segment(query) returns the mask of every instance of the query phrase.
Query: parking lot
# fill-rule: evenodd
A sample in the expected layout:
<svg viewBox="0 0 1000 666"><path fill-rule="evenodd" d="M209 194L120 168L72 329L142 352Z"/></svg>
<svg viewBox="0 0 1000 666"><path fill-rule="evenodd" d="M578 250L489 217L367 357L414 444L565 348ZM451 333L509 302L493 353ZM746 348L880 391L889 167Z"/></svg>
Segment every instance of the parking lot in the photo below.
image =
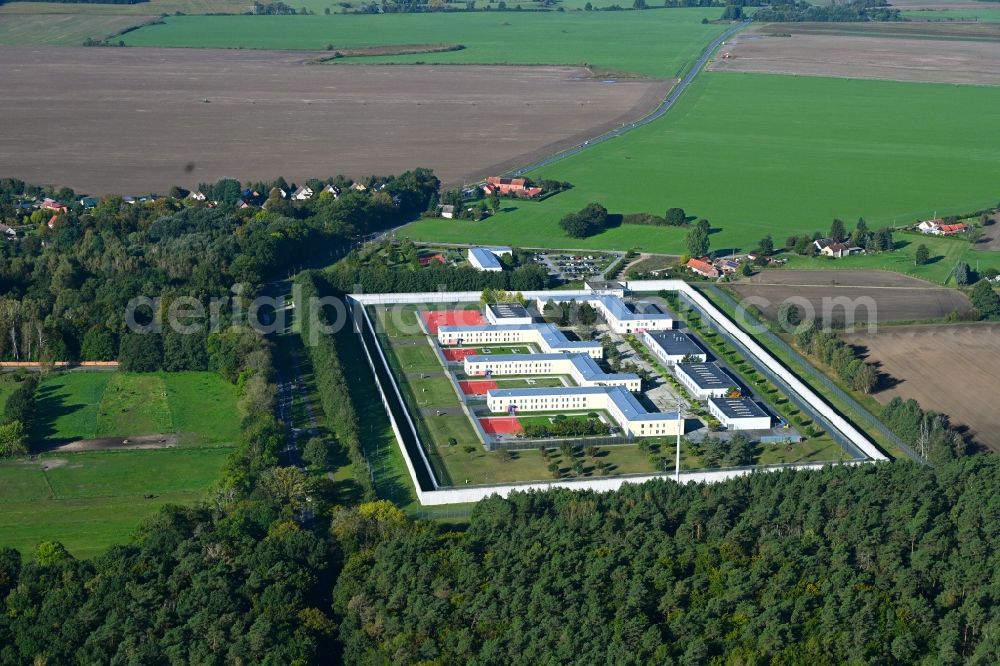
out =
<svg viewBox="0 0 1000 666"><path fill-rule="evenodd" d="M623 253L582 253L578 254L566 253L550 253L540 252L531 256L534 262L546 268L551 276L569 282L582 280L597 276L603 276L605 272Z"/></svg>

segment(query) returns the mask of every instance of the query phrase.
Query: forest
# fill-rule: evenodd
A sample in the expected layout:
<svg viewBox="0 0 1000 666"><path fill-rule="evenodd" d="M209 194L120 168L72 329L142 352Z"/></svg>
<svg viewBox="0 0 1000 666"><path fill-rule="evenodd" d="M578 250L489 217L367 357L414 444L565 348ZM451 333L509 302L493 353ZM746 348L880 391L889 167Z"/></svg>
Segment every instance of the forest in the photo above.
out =
<svg viewBox="0 0 1000 666"><path fill-rule="evenodd" d="M994 456L976 456L934 467L903 462L749 476L717 484L680 486L660 480L605 494L556 490L481 501L463 532L409 518L385 500L337 508L308 524L295 514L280 484L263 479L249 492L201 509L168 509L148 521L131 542L91 561L77 561L51 542L29 557L0 549L0 663L170 663L531 664L994 664L1000 657L1000 624L995 611L1000 591L995 573L1000 569L1000 462Z"/></svg>
<svg viewBox="0 0 1000 666"><path fill-rule="evenodd" d="M106 197L90 210L75 205L48 224L50 212L38 210L18 220L13 203L27 194L42 192L19 181L0 180L0 221L30 229L19 241L0 244L0 361L120 360L127 369L204 369L204 335L178 336L169 331L144 334L141 341L130 340L124 315L129 301L138 297L159 298L165 308L180 297L192 297L208 308L211 299L233 298L233 285L241 285L240 296L253 297L267 281L282 279L310 262L329 260L335 250L359 237L415 218L435 198L440 181L427 169L418 169L393 177L371 178L382 187L347 192L344 178L329 179L345 185L339 198L325 192L307 201L294 203L274 192L286 182L243 184L229 179L201 186L204 194L219 201L216 207L189 198L165 197L141 205L124 202L121 197ZM238 207L243 187L247 192L272 192L260 206ZM71 190L51 193L63 202L76 198Z"/></svg>

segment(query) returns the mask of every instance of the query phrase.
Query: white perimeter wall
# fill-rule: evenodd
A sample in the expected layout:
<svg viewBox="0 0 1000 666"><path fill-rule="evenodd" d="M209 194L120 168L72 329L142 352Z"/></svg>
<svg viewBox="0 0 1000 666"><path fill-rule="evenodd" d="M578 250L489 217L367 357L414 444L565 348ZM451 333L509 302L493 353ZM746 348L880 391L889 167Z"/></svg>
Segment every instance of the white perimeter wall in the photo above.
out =
<svg viewBox="0 0 1000 666"><path fill-rule="evenodd" d="M766 367L785 381L790 388L806 401L846 438L870 458L867 462L888 460L878 448L792 373L785 368L749 335L716 308L708 299L681 280L630 281L626 286L632 292L654 292L662 290L681 292L704 311L716 325L738 340ZM456 487L426 491L421 489L411 461L391 411L387 409L401 451L405 459L418 499L422 505L442 505L475 502L493 495L506 496L514 491L544 490L559 488L605 492L615 490L628 483L641 483L658 478L674 478L673 474L570 480L489 486ZM481 292L426 292L390 294L354 294L347 297L359 305L479 302ZM790 469L820 469L825 463L792 466L756 467L699 472L685 472L680 475L680 482L718 482L752 473ZM531 291L522 293L528 299L544 299L550 296L590 296L590 291ZM423 461L433 479L433 471L424 457ZM366 312L360 319L367 319Z"/></svg>

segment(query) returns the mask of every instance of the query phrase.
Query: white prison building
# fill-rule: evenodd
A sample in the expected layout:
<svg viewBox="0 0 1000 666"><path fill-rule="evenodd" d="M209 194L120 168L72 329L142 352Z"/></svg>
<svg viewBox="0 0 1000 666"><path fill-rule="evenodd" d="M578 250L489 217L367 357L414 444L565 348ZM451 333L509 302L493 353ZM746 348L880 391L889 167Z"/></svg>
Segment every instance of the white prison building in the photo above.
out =
<svg viewBox="0 0 1000 666"><path fill-rule="evenodd" d="M721 422L728 430L766 430L771 428L771 417L759 405L749 398L742 397L740 398L713 398L708 401L709 412Z"/></svg>
<svg viewBox="0 0 1000 666"><path fill-rule="evenodd" d="M501 326L484 325L470 326L443 326L438 329L438 342L442 345L454 345L477 346L489 345L534 344L544 353L584 353L595 359L603 358L603 347L599 341L570 341L554 324L540 324Z"/></svg>
<svg viewBox="0 0 1000 666"><path fill-rule="evenodd" d="M627 373L606 373L593 358L585 354L552 353L554 354L525 354L481 355L469 356L464 359L464 371L467 376L542 375L568 375L580 386L621 386L631 391L639 391L641 387L641 380L638 375Z"/></svg>
<svg viewBox="0 0 1000 666"><path fill-rule="evenodd" d="M495 389L487 392L487 406L494 413L508 412L573 411L606 411L626 435L635 437L676 436L683 427L683 420L679 419L677 412L648 412L631 392L620 386L608 387L578 387L515 389Z"/></svg>
<svg viewBox="0 0 1000 666"><path fill-rule="evenodd" d="M707 355L697 343L686 334L678 331L662 332L655 332L644 331L641 335L641 339L654 356L667 366L671 366L686 361L703 363L707 361Z"/></svg>
<svg viewBox="0 0 1000 666"><path fill-rule="evenodd" d="M647 330L671 330L674 322L672 315L661 313L637 313L630 309L619 296L596 294L589 296L560 297L555 291L551 296L538 299L538 308L542 312L546 303L550 301L561 303L569 302L588 303L596 310L614 332L621 334L629 334Z"/></svg>
<svg viewBox="0 0 1000 666"><path fill-rule="evenodd" d="M529 325L533 323L533 318L525 307L516 303L499 303L495 304L491 303L486 306L485 311L485 317L490 324L497 325Z"/></svg>
<svg viewBox="0 0 1000 666"><path fill-rule="evenodd" d="M724 371L717 363L679 363L674 366L674 371L677 378L697 399L704 400L711 398L725 397L729 393L730 389L737 386L737 382Z"/></svg>

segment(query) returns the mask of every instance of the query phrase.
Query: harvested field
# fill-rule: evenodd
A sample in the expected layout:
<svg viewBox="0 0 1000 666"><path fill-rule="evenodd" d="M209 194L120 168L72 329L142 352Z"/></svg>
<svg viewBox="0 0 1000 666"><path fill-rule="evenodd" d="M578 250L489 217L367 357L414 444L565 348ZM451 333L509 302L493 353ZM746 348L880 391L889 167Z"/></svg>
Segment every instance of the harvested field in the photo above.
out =
<svg viewBox="0 0 1000 666"><path fill-rule="evenodd" d="M745 281L753 284L772 285L811 286L868 287L881 287L885 288L900 287L915 289L937 288L937 286L923 280L893 272L877 270L850 270L832 269L798 270L769 270L763 271Z"/></svg>
<svg viewBox="0 0 1000 666"><path fill-rule="evenodd" d="M869 360L880 363L880 370L897 382L893 386L877 393L875 397L883 404L896 397L916 399L924 408L947 414L955 425L967 426L976 441L1000 453L1000 411L995 408L995 395L1000 375L1000 324L979 325L956 325L891 327L879 330L876 335L861 334L845 337L846 341L865 350Z"/></svg>
<svg viewBox="0 0 1000 666"><path fill-rule="evenodd" d="M291 181L337 174L395 173L418 166L430 167L448 184L471 181L573 144L654 108L671 83L664 81L626 81L611 85L591 79L586 69L567 67L377 66L329 67L302 64L311 56L302 53L139 49L0 49L2 63L0 108L5 130L0 136L0 173L40 184L65 185L95 194L161 192L174 184L191 187L226 176L249 180L267 180L282 174Z"/></svg>
<svg viewBox="0 0 1000 666"><path fill-rule="evenodd" d="M884 323L895 321L915 321L944 318L953 312L964 314L972 308L967 296L957 290L941 287L907 276L877 271L769 271L754 277L747 283L734 284L727 287L740 299L755 299L751 304L771 320L776 320L778 307L787 300L797 304L808 315L812 315L825 325L840 326L853 322L857 325L863 325L867 322Z"/></svg>
<svg viewBox="0 0 1000 666"><path fill-rule="evenodd" d="M67 13L61 14L0 14L0 45L5 46L38 45L51 46L81 46L87 38L102 40L130 28L137 27L154 19L147 16L132 15L86 14L82 15Z"/></svg>
<svg viewBox="0 0 1000 666"><path fill-rule="evenodd" d="M765 26L737 37L725 47L728 58L719 57L710 65L713 70L831 77L990 85L1000 85L1000 26L958 24L942 26L951 30L932 30L939 24L931 24L931 30L868 34L858 33L800 31L786 26ZM990 37L990 41L978 39L979 34Z"/></svg>

